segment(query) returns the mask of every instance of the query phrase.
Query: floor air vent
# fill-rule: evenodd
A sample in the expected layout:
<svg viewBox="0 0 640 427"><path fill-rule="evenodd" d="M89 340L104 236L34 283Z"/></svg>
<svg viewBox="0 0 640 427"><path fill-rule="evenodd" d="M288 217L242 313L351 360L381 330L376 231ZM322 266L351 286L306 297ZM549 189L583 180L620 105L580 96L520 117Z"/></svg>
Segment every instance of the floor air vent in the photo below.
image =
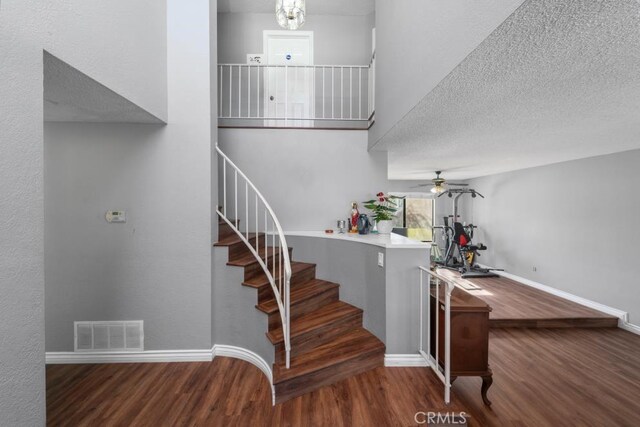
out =
<svg viewBox="0 0 640 427"><path fill-rule="evenodd" d="M143 321L97 321L89 322L83 321L81 322L74 322L74 340L76 352L94 352L117 351L144 351L144 338Z"/></svg>

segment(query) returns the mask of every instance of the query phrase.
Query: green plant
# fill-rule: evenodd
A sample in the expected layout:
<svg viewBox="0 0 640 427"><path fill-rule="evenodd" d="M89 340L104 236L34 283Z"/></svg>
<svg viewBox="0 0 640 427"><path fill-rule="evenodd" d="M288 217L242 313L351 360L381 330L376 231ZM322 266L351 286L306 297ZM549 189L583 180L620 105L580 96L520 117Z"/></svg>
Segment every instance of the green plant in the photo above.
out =
<svg viewBox="0 0 640 427"><path fill-rule="evenodd" d="M399 197L391 195L386 195L382 192L380 192L375 196L378 198L363 202L364 207L372 211L374 218L376 222L392 220L399 209L399 205L395 201L401 198Z"/></svg>

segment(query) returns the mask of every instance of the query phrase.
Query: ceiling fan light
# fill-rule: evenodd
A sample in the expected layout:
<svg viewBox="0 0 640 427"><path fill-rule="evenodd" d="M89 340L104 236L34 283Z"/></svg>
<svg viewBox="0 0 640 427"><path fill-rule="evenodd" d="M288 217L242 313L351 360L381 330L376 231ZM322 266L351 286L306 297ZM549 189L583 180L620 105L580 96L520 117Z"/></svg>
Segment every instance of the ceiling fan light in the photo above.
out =
<svg viewBox="0 0 640 427"><path fill-rule="evenodd" d="M445 190L445 188L439 185L435 185L437 186L432 187L430 191L435 194L440 194L444 192Z"/></svg>

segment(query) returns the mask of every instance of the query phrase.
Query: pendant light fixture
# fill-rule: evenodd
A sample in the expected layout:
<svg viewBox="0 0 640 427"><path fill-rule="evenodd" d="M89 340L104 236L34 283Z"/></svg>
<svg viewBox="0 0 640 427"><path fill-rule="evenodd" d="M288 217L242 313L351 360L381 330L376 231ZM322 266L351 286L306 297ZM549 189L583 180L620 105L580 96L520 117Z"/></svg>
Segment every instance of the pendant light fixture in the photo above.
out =
<svg viewBox="0 0 640 427"><path fill-rule="evenodd" d="M305 5L305 0L276 0L276 16L278 24L283 28L290 30L296 30L303 26L305 19L306 8Z"/></svg>

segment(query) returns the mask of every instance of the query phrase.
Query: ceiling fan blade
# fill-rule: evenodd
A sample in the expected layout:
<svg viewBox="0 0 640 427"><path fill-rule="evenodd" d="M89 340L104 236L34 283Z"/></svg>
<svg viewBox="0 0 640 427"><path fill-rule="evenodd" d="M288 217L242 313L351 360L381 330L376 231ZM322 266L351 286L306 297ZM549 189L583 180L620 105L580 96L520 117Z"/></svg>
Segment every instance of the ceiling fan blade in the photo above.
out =
<svg viewBox="0 0 640 427"><path fill-rule="evenodd" d="M459 183L447 182L447 185L452 186L469 186L469 184L465 183Z"/></svg>
<svg viewBox="0 0 640 427"><path fill-rule="evenodd" d="M411 187L412 188L417 188L430 187L434 185L430 183L429 183L425 184L421 184Z"/></svg>

